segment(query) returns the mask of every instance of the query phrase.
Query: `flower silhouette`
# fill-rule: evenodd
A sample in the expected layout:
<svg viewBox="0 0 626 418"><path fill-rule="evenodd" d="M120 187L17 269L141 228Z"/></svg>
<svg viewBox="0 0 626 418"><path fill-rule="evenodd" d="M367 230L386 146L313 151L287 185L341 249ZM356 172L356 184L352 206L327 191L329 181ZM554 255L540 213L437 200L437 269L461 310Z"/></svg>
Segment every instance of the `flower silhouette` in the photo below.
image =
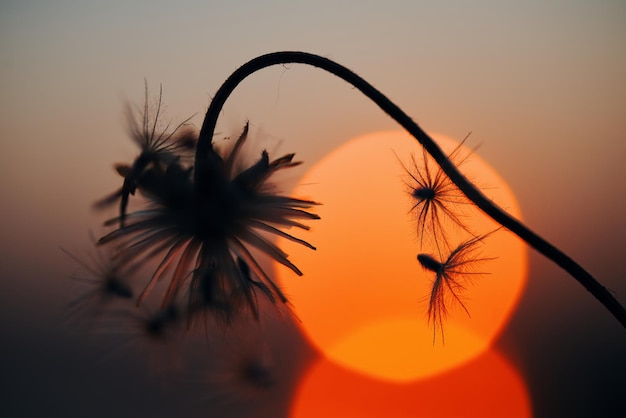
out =
<svg viewBox="0 0 626 418"><path fill-rule="evenodd" d="M138 305L145 299L170 266L175 266L162 300L163 307L172 305L186 285L187 292L187 311L190 317L199 312L208 311L225 320L245 306L249 307L254 315L258 316L256 296L258 290L271 301L287 302L287 298L259 264L251 252L253 247L300 275L301 271L289 260L287 254L270 241L267 235L280 236L315 250L311 244L283 231L278 228L309 228L301 221L319 219L317 215L306 211L317 204L312 201L283 196L275 192L271 179L276 172L299 165L290 153L272 161L265 150L255 163L246 167L239 161L248 133L248 124L229 151L215 151L212 144L207 169L203 173L201 185L194 182L192 166L187 166L182 158L154 159L148 164L135 164L129 170L134 174L125 176L125 185L131 178L133 184L148 200L147 208L125 215L123 205L119 216L105 223L119 227L98 240L100 244L117 243L122 262L142 262L162 254L161 260L138 300Z"/></svg>
<svg viewBox="0 0 626 418"><path fill-rule="evenodd" d="M178 310L169 307L179 306L181 292L186 291L188 321L200 313L209 312L227 321L243 308L249 308L258 319L257 293L261 292L272 303L288 301L285 296L256 260L251 250L256 249L300 275L300 271L267 236L282 237L313 249L312 245L282 230L286 228L308 229L304 222L320 218L309 211L317 202L280 195L272 187L272 176L280 170L298 165L292 153L272 160L265 150L254 164L246 165L240 156L247 137L248 125L229 151L216 150L213 140L218 118L228 97L244 79L263 68L294 63L311 65L334 75L353 85L411 134L423 147L423 165L419 166L414 156L412 170L405 169L410 177L408 188L412 199L421 251L425 236L434 240L438 256L419 254L417 258L423 268L435 274L429 298L428 317L433 326L433 340L439 330L443 340L443 325L450 304L458 304L469 314L463 300L465 291L477 273L473 266L488 259L475 256L479 242L488 235L477 237L466 227L457 211L462 204L471 203L566 271L608 309L622 325L626 327L626 310L613 294L571 258L492 202L457 169L465 159L455 161L460 145L447 157L438 146L406 113L370 84L349 69L324 57L299 51L281 51L256 57L235 70L218 89L210 103L199 134L187 128L188 119L171 129L169 124L160 124L162 97L161 89L155 111L151 111L147 95L142 113L128 110L128 132L142 150L132 164L115 166L124 179L122 188L96 203L99 208L119 201L119 216L105 223L116 228L98 241L103 245L114 245L119 254L114 261L136 269L150 259L160 257L158 266L139 297L138 304L145 299L169 268L173 268L162 299L161 310L142 323L144 332L159 339L179 322ZM254 387L266 389L275 381L268 364L254 360L252 355L236 373ZM121 276L103 274L95 281L104 295L125 298L133 296L125 282L116 280ZM471 235L471 239L452 249L444 230L446 223L455 225ZM148 200L144 209L126 215L129 199L138 189ZM194 149L193 165L188 161ZM442 252L450 254L444 259Z"/></svg>
<svg viewBox="0 0 626 418"><path fill-rule="evenodd" d="M436 336L437 330L439 330L443 341L444 337L443 330L443 324L449 312L448 306L452 304L458 304L469 316L469 312L463 301L464 293L475 277L484 274L475 270L477 264L494 258L477 257L478 246L491 232L484 235L467 240L451 251L445 261L438 261L431 255L421 253L417 255L417 259L423 268L435 274L428 300L428 308L427 313L429 324L433 324L433 343Z"/></svg>
<svg viewBox="0 0 626 418"><path fill-rule="evenodd" d="M460 218L460 214L456 213L460 205L468 204L468 200L439 167L434 171L429 164L430 157L423 147L422 165L418 164L414 156L412 156L412 171L403 166L409 177L407 185L408 193L411 197L413 205L410 211L415 213L417 224L417 232L421 249L423 247L425 235L431 235L434 243L441 258L442 249L452 250L444 228L451 223L471 234L474 235ZM451 160L455 159L468 136L448 155ZM466 156L456 163L460 166L468 156Z"/></svg>

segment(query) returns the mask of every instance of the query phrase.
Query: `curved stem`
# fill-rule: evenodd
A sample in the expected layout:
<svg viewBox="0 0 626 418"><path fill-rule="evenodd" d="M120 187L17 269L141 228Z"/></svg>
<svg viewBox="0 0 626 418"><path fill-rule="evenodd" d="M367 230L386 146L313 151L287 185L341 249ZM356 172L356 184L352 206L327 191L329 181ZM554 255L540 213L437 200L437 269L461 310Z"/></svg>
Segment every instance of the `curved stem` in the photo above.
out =
<svg viewBox="0 0 626 418"><path fill-rule="evenodd" d="M195 181L197 187L202 188L206 186L203 182L211 176L211 161L215 161L216 154L211 143L219 114L226 100L239 83L254 72L273 65L297 63L310 65L327 71L349 83L362 92L405 129L422 145L461 192L479 208L499 224L508 229L566 271L574 278L611 312L616 319L626 328L626 310L606 287L602 285L589 273L571 258L496 205L468 180L464 177L433 140L404 112L379 91L352 71L326 58L311 53L286 51L267 54L254 58L236 70L218 90L209 107L201 129L195 157Z"/></svg>

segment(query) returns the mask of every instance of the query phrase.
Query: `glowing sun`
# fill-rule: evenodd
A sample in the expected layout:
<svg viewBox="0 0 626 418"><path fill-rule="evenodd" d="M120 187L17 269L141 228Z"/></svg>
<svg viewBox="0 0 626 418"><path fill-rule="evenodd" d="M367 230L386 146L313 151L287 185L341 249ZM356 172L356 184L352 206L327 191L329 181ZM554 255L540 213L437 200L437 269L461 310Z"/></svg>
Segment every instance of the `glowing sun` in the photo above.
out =
<svg viewBox="0 0 626 418"><path fill-rule="evenodd" d="M467 362L485 352L508 320L521 294L527 275L527 255L525 247L516 237L503 229L492 234L480 245L481 256L494 258L478 266L482 275L476 276L464 294L464 303L471 317L462 309L451 309L445 324L445 345L438 342L433 345L433 331L426 321L427 297L433 277L421 267L415 257L419 253L437 254L434 247L421 247L417 237L415 216L410 211L413 204L406 185L410 178L403 167L412 170L412 155L418 163L422 157L421 146L405 132L392 131L375 133L355 138L337 149L313 166L299 183L295 194L311 198L323 204L317 211L321 218L306 235L306 240L318 247L315 252L284 240L278 243L305 275L298 279L285 269L277 268L280 281L308 338L329 359L344 367L376 378L399 382L407 382L444 372ZM520 211L512 191L497 173L466 147L456 155L468 156L461 166L461 171L484 191L486 195L519 219ZM458 215L470 231L480 235L495 230L498 226L472 205L457 205ZM465 230L447 224L448 240L457 245L469 237ZM450 153L458 143L440 135L432 135L444 151ZM433 161L430 168L438 170Z"/></svg>

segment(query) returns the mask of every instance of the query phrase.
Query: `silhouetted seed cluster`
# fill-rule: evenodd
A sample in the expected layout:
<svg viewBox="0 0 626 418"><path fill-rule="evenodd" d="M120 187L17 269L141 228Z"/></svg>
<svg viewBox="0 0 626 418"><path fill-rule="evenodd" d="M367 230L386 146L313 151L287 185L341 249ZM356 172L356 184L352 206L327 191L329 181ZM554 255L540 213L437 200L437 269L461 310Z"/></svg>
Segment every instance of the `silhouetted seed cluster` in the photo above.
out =
<svg viewBox="0 0 626 418"><path fill-rule="evenodd" d="M433 172L431 158L423 148L422 165L418 164L417 160L412 155L412 170L403 167L408 174L407 190L413 202L411 210L416 218L416 230L421 252L428 243L434 244L436 255L420 252L416 257L423 269L434 274L430 293L428 297L428 307L427 314L429 322L433 327L433 342L439 330L443 342L444 337L443 324L449 312L449 306L458 304L469 316L469 312L463 300L465 290L472 282L474 277L479 274L475 270L477 264L490 258L480 257L477 250L481 241L489 235L476 236L463 222L464 206L470 207L470 202L445 174L439 166ZM455 247L451 244L446 231L446 227L456 228L465 232L470 238ZM462 165L469 155L459 159L459 153L467 137L449 154L449 159L458 165Z"/></svg>
<svg viewBox="0 0 626 418"><path fill-rule="evenodd" d="M63 248L60 249L79 265L84 271L79 274L72 275L71 280L88 285L88 289L84 291L74 300L70 302L67 308L67 314L71 317L81 320L95 317L102 313L101 311L117 301L128 300L134 298L134 292L129 282L130 271L112 257L103 254L99 251L90 256L88 260L83 260Z"/></svg>
<svg viewBox="0 0 626 418"><path fill-rule="evenodd" d="M146 83L145 90L145 102L142 112L127 104L126 116L128 133L131 138L141 149L141 153L130 166L122 164L116 165L116 170L124 179L122 188L94 204L98 208L105 207L120 200L120 213L119 222L123 227L130 194L134 195L137 188L138 179L150 165L159 165L167 168L170 164L178 163L181 158L191 156L196 144L196 134L188 123L191 117L187 119L170 130L170 124L161 127L160 118L162 110L162 88L160 88L155 114L151 116L149 106L148 89Z"/></svg>
<svg viewBox="0 0 626 418"><path fill-rule="evenodd" d="M180 309L174 305L142 312L138 313L127 308L137 308L128 302L134 300L136 294L131 284L137 278L136 269L141 266L137 263L132 265L121 261L120 253L105 255L101 248L85 260L79 258L65 249L61 248L66 254L80 265L84 271L79 275L72 275L70 278L89 287L67 305L67 315L73 320L81 322L86 321L103 320L110 321L121 318L126 319L130 318L135 332L152 340L164 340L180 323ZM107 330L114 322L102 322L103 330ZM121 335L125 334L123 327L114 331ZM92 329L94 324L90 322L86 324Z"/></svg>
<svg viewBox="0 0 626 418"><path fill-rule="evenodd" d="M220 360L205 364L206 367L199 367L194 370L197 376L195 380L202 389L201 398L212 405L230 410L242 407L255 409L255 403L264 403L267 396L287 389L284 368L286 359L281 359L282 365L277 364L271 341L266 339L265 330L262 324L238 321L236 332L229 333L226 337L220 339L219 343L210 345L206 353L211 358Z"/></svg>
<svg viewBox="0 0 626 418"><path fill-rule="evenodd" d="M228 324L237 313L248 310L258 319L257 295L262 295L275 304L288 302L285 295L251 253L251 248L256 249L300 275L300 271L288 258L287 254L270 241L267 236L280 236L315 250L311 244L285 232L281 228L310 229L303 221L319 219L317 215L307 211L318 203L277 194L271 180L275 173L299 165L291 153L272 160L266 150L250 165L243 158L248 132L248 123L229 149L215 149L212 143L208 165L197 185L194 179L193 154L197 141L197 133L188 125L189 119L172 127L162 123L162 90L155 105L150 104L146 87L146 103L140 111L127 108L128 129L131 139L142 149L139 155L130 165L118 164L115 169L123 178L122 187L96 203L96 209L119 204L119 215L105 222L105 226L114 228L98 240L98 245L110 247L114 251L113 263L134 271L156 259L156 267L151 276L144 279L136 304L141 304L159 283L163 283L160 310L145 321L145 332L152 336L159 336L182 317L188 325L197 317L207 315ZM118 280L105 271L102 281L103 293L126 298L135 297L126 278ZM137 191L145 197L142 209L127 213L129 200ZM91 271L97 276L101 271Z"/></svg>
<svg viewBox="0 0 626 418"><path fill-rule="evenodd" d="M213 394L219 397L221 402L228 403L254 402L273 390L278 383L275 367L269 360L265 358L258 352L258 347L252 352L243 352L240 350L235 350L228 355L223 356L223 363L219 366L222 370L215 370L210 376L208 382L210 386L219 386L219 388L215 388Z"/></svg>
<svg viewBox="0 0 626 418"><path fill-rule="evenodd" d="M143 326L144 334L152 338L157 339L165 338L170 330L174 328L179 323L180 315L179 308L173 304L159 309L154 313L143 318L142 322Z"/></svg>

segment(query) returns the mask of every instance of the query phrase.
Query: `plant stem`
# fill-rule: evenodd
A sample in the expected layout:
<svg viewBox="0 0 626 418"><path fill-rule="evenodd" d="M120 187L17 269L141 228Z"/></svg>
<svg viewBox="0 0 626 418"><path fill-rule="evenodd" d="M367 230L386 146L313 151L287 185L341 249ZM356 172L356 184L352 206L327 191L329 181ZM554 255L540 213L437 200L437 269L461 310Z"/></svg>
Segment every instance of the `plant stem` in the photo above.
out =
<svg viewBox="0 0 626 418"><path fill-rule="evenodd" d="M447 157L433 140L404 112L379 91L355 73L329 59L309 53L287 51L267 54L254 58L239 68L222 84L209 106L201 129L195 157L195 186L203 189L205 179L210 178L210 161L214 160L216 154L212 146L212 140L219 114L228 97L245 78L259 70L273 65L299 63L314 66L329 72L351 84L374 102L384 111L410 133L422 145L461 192L479 208L499 224L508 229L549 259L565 270L596 298L626 329L626 310L607 288L602 285L589 273L571 258L496 205L468 180Z"/></svg>

